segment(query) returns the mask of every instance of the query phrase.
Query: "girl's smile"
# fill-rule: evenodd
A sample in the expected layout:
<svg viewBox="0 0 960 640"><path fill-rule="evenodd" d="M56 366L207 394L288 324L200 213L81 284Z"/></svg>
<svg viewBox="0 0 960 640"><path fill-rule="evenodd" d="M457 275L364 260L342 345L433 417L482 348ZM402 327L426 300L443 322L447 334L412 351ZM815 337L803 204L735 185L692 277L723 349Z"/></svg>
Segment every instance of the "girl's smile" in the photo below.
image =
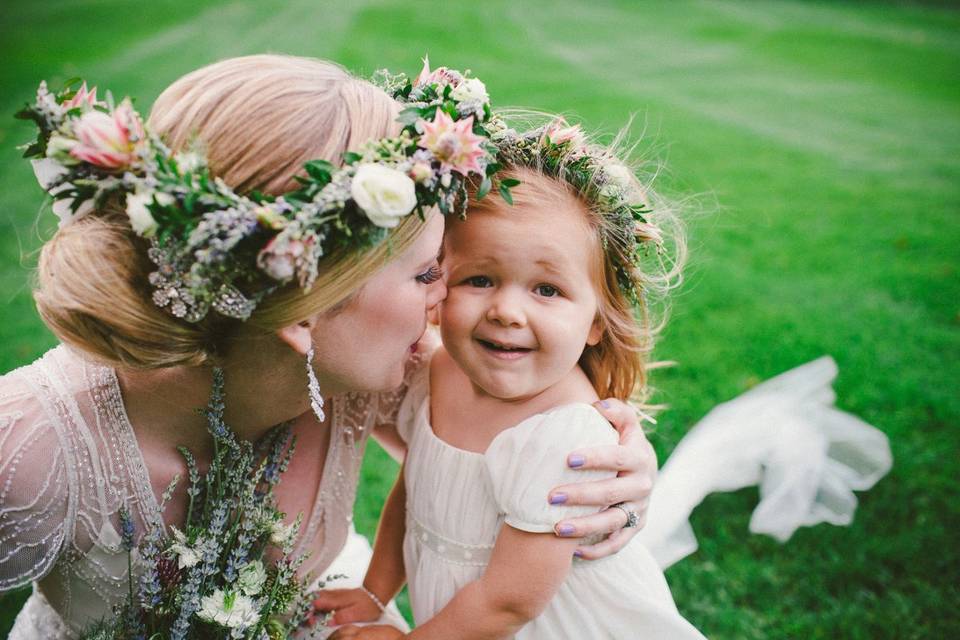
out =
<svg viewBox="0 0 960 640"><path fill-rule="evenodd" d="M599 341L598 304L590 268L595 257L582 211L553 207L538 202L518 205L508 209L471 214L466 221L452 220L445 236L444 267L448 274L448 294L440 309L440 326L445 347L470 380L478 393L505 400L528 399L557 384L575 370L585 348Z"/></svg>

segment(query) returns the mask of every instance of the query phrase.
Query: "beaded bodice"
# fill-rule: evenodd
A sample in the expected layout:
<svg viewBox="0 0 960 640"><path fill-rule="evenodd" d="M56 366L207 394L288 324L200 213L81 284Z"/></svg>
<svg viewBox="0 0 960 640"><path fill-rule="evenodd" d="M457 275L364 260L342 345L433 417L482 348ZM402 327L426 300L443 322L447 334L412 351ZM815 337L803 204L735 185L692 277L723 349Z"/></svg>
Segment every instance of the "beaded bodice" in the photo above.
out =
<svg viewBox="0 0 960 640"><path fill-rule="evenodd" d="M70 635L108 612L125 595L127 587L127 558L120 546L118 511L123 504L130 510L138 536L164 524L144 461L125 410L115 370L86 360L62 345L32 363L0 378L0 592L33 581L38 586L24 612L47 619L56 612L58 620L32 620L39 625L32 630L53 637ZM320 575L344 545L349 527L364 445L379 412L394 404L394 396L370 394L346 394L327 399L332 415L330 443L312 510L306 514L295 553L310 553L302 571ZM18 620L12 638L23 621Z"/></svg>

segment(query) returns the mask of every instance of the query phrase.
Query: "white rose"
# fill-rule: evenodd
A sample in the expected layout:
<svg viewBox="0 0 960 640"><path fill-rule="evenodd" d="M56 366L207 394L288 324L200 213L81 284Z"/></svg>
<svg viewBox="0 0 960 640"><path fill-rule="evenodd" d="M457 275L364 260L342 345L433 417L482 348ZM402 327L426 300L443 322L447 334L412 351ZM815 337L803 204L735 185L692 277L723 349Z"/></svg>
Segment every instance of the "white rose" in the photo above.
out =
<svg viewBox="0 0 960 640"><path fill-rule="evenodd" d="M627 190L632 189L634 177L632 172L625 165L617 163L611 163L604 166L604 173L609 180L623 189Z"/></svg>
<svg viewBox="0 0 960 640"><path fill-rule="evenodd" d="M154 199L154 192L146 191L148 192L138 192L127 195L126 204L126 212L130 220L131 226L136 233L143 237L150 237L156 232L157 224L147 206ZM169 204L169 201L161 202L158 197L158 203L163 204ZM162 196L172 197L166 194L159 194Z"/></svg>
<svg viewBox="0 0 960 640"><path fill-rule="evenodd" d="M355 202L375 225L386 228L392 228L398 225L401 218L409 214L417 204L415 185L412 179L400 171L379 164L365 163L357 168L351 184L351 194Z"/></svg>
<svg viewBox="0 0 960 640"><path fill-rule="evenodd" d="M462 82L451 90L451 97L459 102L474 102L484 104L489 102L489 96L486 88L483 82L476 78L471 78Z"/></svg>

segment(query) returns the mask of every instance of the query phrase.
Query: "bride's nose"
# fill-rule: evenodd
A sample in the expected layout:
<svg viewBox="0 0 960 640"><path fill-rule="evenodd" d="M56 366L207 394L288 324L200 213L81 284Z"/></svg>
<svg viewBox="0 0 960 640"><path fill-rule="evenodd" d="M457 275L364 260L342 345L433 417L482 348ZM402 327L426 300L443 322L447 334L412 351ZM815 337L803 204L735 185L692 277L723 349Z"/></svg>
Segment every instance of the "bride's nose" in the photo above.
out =
<svg viewBox="0 0 960 640"><path fill-rule="evenodd" d="M447 296L447 290L445 278L441 278L430 284L428 288L426 300L426 308L428 313L434 312L436 308Z"/></svg>

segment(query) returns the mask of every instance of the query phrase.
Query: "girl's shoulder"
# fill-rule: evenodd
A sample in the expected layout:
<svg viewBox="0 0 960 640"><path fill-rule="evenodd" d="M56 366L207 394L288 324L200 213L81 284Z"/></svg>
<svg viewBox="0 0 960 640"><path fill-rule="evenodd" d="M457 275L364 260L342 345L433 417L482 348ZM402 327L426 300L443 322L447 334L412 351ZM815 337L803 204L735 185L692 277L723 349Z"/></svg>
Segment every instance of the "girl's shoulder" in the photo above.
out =
<svg viewBox="0 0 960 640"><path fill-rule="evenodd" d="M593 405L585 401L576 401L554 407L525 419L513 427L502 432L498 438L518 440L529 444L548 441L561 446L578 447L614 443L618 441L618 434L612 426Z"/></svg>

